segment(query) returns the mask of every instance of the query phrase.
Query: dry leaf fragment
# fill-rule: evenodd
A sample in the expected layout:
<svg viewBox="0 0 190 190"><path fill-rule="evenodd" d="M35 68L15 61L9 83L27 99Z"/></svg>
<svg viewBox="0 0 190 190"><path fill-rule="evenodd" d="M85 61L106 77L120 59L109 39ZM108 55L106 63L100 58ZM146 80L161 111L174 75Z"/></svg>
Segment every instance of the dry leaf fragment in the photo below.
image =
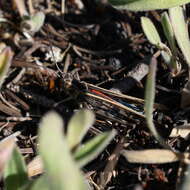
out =
<svg viewBox="0 0 190 190"><path fill-rule="evenodd" d="M185 138L190 134L190 124L186 124L186 125L177 126L173 128L171 132L170 137L175 137L179 136Z"/></svg>
<svg viewBox="0 0 190 190"><path fill-rule="evenodd" d="M43 164L40 156L36 156L27 166L28 174L29 177L32 177L43 173Z"/></svg>
<svg viewBox="0 0 190 190"><path fill-rule="evenodd" d="M165 149L148 149L148 150L130 151L124 150L122 151L122 155L126 158L128 162L135 163L152 164L161 164L174 162L178 161L179 158L177 156L173 151Z"/></svg>
<svg viewBox="0 0 190 190"><path fill-rule="evenodd" d="M5 167L11 156L13 150L16 144L15 145L16 137L15 135L10 135L12 136L7 137L0 142L0 176L1 178Z"/></svg>

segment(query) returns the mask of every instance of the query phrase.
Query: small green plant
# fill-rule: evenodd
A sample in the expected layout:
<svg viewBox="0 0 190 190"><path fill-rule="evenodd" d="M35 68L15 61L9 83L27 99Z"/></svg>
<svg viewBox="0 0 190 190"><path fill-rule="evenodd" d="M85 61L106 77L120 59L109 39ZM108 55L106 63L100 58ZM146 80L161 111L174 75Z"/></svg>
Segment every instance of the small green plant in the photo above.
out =
<svg viewBox="0 0 190 190"><path fill-rule="evenodd" d="M109 2L117 8L121 9L125 9L135 11L145 11L150 10L163 9L167 9L169 8L178 6L183 5L190 2L190 0L156 0L109 0Z"/></svg>
<svg viewBox="0 0 190 190"><path fill-rule="evenodd" d="M44 116L39 126L39 153L41 162L45 173L38 178L34 180L29 179L28 176L26 166L22 156L17 147L11 149L13 153L11 157L7 163L3 173L5 184L5 188L8 190L16 189L23 190L44 190L52 189L61 190L88 190L87 182L84 178L82 172L80 168L88 163L96 157L108 144L112 140L115 135L115 131L107 132L101 134L95 137L83 144L81 144L81 141L94 121L94 115L91 111L87 110L80 110L72 117L68 125L68 129L66 137L63 133L63 122L61 118L58 114L54 112L50 112ZM10 152L9 155L10 158Z"/></svg>
<svg viewBox="0 0 190 190"><path fill-rule="evenodd" d="M163 57L166 63L170 66L173 76L177 75L180 71L181 66L180 65L177 49L176 45L176 41L181 50L183 54L187 64L190 66L190 40L188 34L187 24L186 24L182 7L177 7L173 8L169 8L169 17L166 11L163 13L161 19L161 25L162 23L164 33L168 41L169 47L168 47L162 42L158 33L154 25L150 19L146 17L141 17L141 22L143 30L150 43L154 45L160 49Z"/></svg>
<svg viewBox="0 0 190 190"><path fill-rule="evenodd" d="M160 37L154 25L150 19L145 17L141 17L141 22L143 30L150 43L159 48L164 59L169 65L174 76L180 71L178 65L180 61L176 44L176 40L181 51L188 66L188 73L190 68L190 42L187 24L185 20L184 13L184 8L180 7L180 6L190 2L189 0L169 0L165 1L159 0L110 0L108 1L117 8L121 9L125 9L135 11L142 11L160 9L169 9L169 16L167 12L162 13L161 22L163 29L165 35L169 45L169 47L162 42ZM151 149L147 150L133 151L123 150L122 153L125 158L130 162L135 163L147 163L145 164L154 163L166 163L171 162L180 161L181 165L186 166L182 173L183 173L184 177L181 183L177 185L177 189L184 190L190 189L190 185L189 181L190 175L189 152L180 153L172 149L165 141L160 135L157 131L154 125L153 118L153 109L155 97L156 73L157 63L156 59L153 57L150 64L150 69L146 84L145 101L145 113L148 127L152 134L156 139L165 149ZM189 87L190 85L190 77L184 90L189 93L186 99L190 97ZM183 93L182 95L182 102L183 100Z"/></svg>
<svg viewBox="0 0 190 190"><path fill-rule="evenodd" d="M180 65L178 61L176 43L174 35L174 32L169 19L167 12L162 13L162 17L161 22L163 27L164 33L168 41L169 45L169 47L162 42L160 37L156 29L156 28L150 19L146 17L141 17L141 24L144 32L146 36L150 43L158 48L161 52L161 54L164 60L169 67L173 76L177 75L180 71Z"/></svg>

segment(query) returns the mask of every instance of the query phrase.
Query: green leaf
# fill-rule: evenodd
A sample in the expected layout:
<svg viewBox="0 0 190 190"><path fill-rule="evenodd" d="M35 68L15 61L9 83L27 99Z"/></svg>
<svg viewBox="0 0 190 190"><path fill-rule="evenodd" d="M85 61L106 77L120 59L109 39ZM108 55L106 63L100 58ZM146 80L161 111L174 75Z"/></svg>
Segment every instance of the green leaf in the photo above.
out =
<svg viewBox="0 0 190 190"><path fill-rule="evenodd" d="M44 23L45 18L45 14L42 12L37 12L36 14L32 16L28 19L28 18L24 20L21 24L21 30L26 32L35 33L39 31L43 25Z"/></svg>
<svg viewBox="0 0 190 190"><path fill-rule="evenodd" d="M44 174L44 175L39 177L38 179L30 181L29 183L23 186L20 190L51 190L51 187L47 184L49 184L47 176Z"/></svg>
<svg viewBox="0 0 190 190"><path fill-rule="evenodd" d="M72 157L70 152L69 147L65 138L63 135L63 122L60 116L54 112L49 112L42 120L40 125L39 140L39 150L48 179L48 184L52 189L61 190L83 190L87 189L86 184L85 186L84 180L80 171Z"/></svg>
<svg viewBox="0 0 190 190"><path fill-rule="evenodd" d="M133 11L143 11L159 9L167 9L169 8L178 6L183 5L190 2L190 0L107 0L113 5L117 7L115 8L124 9L125 9Z"/></svg>
<svg viewBox="0 0 190 190"><path fill-rule="evenodd" d="M163 48L163 44L162 43L159 35L154 25L150 19L146 17L141 17L141 24L144 32L146 36L150 42L151 43L161 49Z"/></svg>
<svg viewBox="0 0 190 190"><path fill-rule="evenodd" d="M153 120L153 108L155 97L155 86L156 76L157 60L153 57L152 56L149 72L146 83L145 96L145 113L147 124L147 125L149 129L153 135L158 141L159 143L168 149L170 149L170 147L166 144L164 139L159 135L154 125Z"/></svg>
<svg viewBox="0 0 190 190"><path fill-rule="evenodd" d="M15 139L16 139L14 135L10 135L12 136L7 137L1 141L0 142L0 179L2 176L7 163L11 157L13 150L15 146Z"/></svg>
<svg viewBox="0 0 190 190"><path fill-rule="evenodd" d="M177 7L169 9L169 13L171 21L175 35L177 42L188 64L190 67L190 40L189 38L187 24L186 24L183 12L183 8L181 7Z"/></svg>
<svg viewBox="0 0 190 190"><path fill-rule="evenodd" d="M82 145L75 151L74 156L80 166L81 167L82 167L97 157L99 153L103 151L104 149L114 137L116 134L116 132L114 130L110 132L106 132L99 135L90 140L86 143L83 145Z"/></svg>
<svg viewBox="0 0 190 190"><path fill-rule="evenodd" d="M165 35L169 43L170 49L171 49L171 53L168 56L170 57L169 64L171 65L169 65L174 76L179 72L178 62L176 61L177 49L176 45L174 32L168 15L167 12L164 12L161 17L161 22L164 32ZM164 57L163 53L162 56Z"/></svg>
<svg viewBox="0 0 190 190"><path fill-rule="evenodd" d="M178 161L179 159L173 151L166 149L148 149L146 150L140 150L136 151L130 150L124 150L121 152L124 157L125 157L128 162L133 163L153 164L162 164L174 162Z"/></svg>
<svg viewBox="0 0 190 190"><path fill-rule="evenodd" d="M18 148L15 148L13 151L12 157L11 158L7 164L6 168L5 169L4 174L5 184L6 190L13 190L13 189L17 190L21 188L22 186L28 182L27 172L25 163L21 154Z"/></svg>
<svg viewBox="0 0 190 190"><path fill-rule="evenodd" d="M176 74L178 69L178 65L177 61L175 61L174 57L176 53L175 44L175 39L173 39L171 38L173 29L172 31L171 24L169 27L169 20L166 21L166 16L164 16L163 22L162 22L164 26L163 27L167 37L171 45L172 45L173 51L174 54L172 56L171 50L163 43L162 43L159 35L154 25L150 19L146 17L141 17L141 24L144 32L150 43L156 46L157 46L157 48L161 49L161 54L166 63L171 67L171 70L174 75Z"/></svg>
<svg viewBox="0 0 190 190"><path fill-rule="evenodd" d="M37 12L36 14L31 17L31 19L33 22L34 23L33 32L35 32L39 31L42 26L43 26L45 19L45 14L42 12Z"/></svg>
<svg viewBox="0 0 190 190"><path fill-rule="evenodd" d="M176 48L175 37L174 33L169 17L167 12L164 12L161 16L161 22L164 32L165 35L169 43L171 49L175 52L176 52Z"/></svg>
<svg viewBox="0 0 190 190"><path fill-rule="evenodd" d="M72 149L73 148L80 143L82 139L86 134L88 130L92 125L94 122L94 115L91 110L83 109L85 110L80 110L76 113L74 115L71 119L68 125L67 138L68 143L70 148Z"/></svg>
<svg viewBox="0 0 190 190"><path fill-rule="evenodd" d="M8 47L4 49L0 54L0 87L1 89L2 83L3 83L8 71L9 67L10 67L13 55L13 52L12 54L10 47L9 49Z"/></svg>

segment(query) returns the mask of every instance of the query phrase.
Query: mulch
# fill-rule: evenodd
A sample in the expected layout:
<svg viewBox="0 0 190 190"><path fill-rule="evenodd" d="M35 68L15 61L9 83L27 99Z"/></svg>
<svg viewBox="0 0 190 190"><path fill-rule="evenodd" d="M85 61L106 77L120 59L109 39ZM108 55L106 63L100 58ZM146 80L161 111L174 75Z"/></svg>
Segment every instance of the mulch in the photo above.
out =
<svg viewBox="0 0 190 190"><path fill-rule="evenodd" d="M118 11L109 6L102 7L90 1L82 1L84 7L81 9L77 0L66 1L64 14L61 13L61 1L52 1L36 0L33 4L34 11L43 11L46 17L44 24L40 31L32 36L32 42L28 41L18 29L21 20L18 12L9 1L1 0L0 5L0 14L14 24L5 23L0 25L0 41L11 47L14 53L11 68L1 90L0 103L0 135L1 139L17 131L22 132L18 137L18 144L27 162L37 155L37 134L39 122L45 113L53 109L62 116L66 124L75 111L81 108L90 108L96 115L96 122L89 131L84 141L98 134L113 129L117 130L117 136L99 156L84 168L84 172L87 176L94 189L98 189L102 184L101 175L104 175L105 169L113 152L116 153L117 160L115 165L110 172L111 176L106 183L104 189L131 190L161 190L174 190L178 176L179 163L161 164L134 164L127 162L123 156L119 156L118 150L124 149L133 150L142 150L152 148L162 148L148 130L145 119L143 116L144 94L149 61L158 50L149 43L143 33L140 22L140 16L148 16L156 25L162 38L166 41L164 37L160 22L160 11L141 12L137 13L125 11ZM158 65L156 83L156 101L158 105L154 112L154 122L158 131L174 149L182 152L189 147L190 138L176 137L169 137L174 126L189 123L189 108L181 108L181 92L188 79L186 66L179 76L173 77L160 55L157 59ZM117 93L122 94L120 97Z"/></svg>

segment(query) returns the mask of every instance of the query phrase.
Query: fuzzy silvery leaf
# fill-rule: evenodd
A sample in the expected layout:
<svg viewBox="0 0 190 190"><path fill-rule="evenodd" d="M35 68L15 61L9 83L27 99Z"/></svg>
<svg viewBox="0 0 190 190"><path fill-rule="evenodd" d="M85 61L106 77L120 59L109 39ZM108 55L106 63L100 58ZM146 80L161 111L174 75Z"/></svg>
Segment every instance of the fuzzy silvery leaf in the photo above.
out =
<svg viewBox="0 0 190 190"><path fill-rule="evenodd" d="M49 185L48 177L44 174L45 175L43 175L36 179L32 181L32 180L27 183L26 185L22 186L23 187L19 189L22 190L52 190L50 186Z"/></svg>
<svg viewBox="0 0 190 190"><path fill-rule="evenodd" d="M141 24L144 32L150 43L156 46L161 49L163 48L163 44L162 43L159 35L156 28L150 19L146 17L141 17Z"/></svg>
<svg viewBox="0 0 190 190"><path fill-rule="evenodd" d="M169 65L171 69L171 71L173 75L174 76L180 72L180 68L177 60L176 59L177 53L177 49L176 44L175 37L171 22L167 13L168 12L164 12L161 17L161 22L163 29L165 35L169 44L171 51L171 53L167 53L170 58L169 63Z"/></svg>
<svg viewBox="0 0 190 190"><path fill-rule="evenodd" d="M167 12L164 12L161 16L161 22L163 29L165 35L169 43L170 47L173 51L176 51L176 48L175 37L171 22Z"/></svg>
<svg viewBox="0 0 190 190"><path fill-rule="evenodd" d="M189 36L187 22L186 24L183 12L183 8L181 7L177 7L169 9L169 13L170 17L174 32L177 42L189 66L190 66L190 41Z"/></svg>
<svg viewBox="0 0 190 190"><path fill-rule="evenodd" d="M53 112L49 112L49 113L45 115L40 124L39 139L39 152L41 156L42 160L48 179L48 184L51 189L62 190L86 190L87 188L83 177L77 165L72 156L68 145L65 137L63 134L63 122L61 118L57 113Z"/></svg>
<svg viewBox="0 0 190 190"><path fill-rule="evenodd" d="M150 65L149 73L147 79L146 83L145 96L145 113L147 124L147 125L153 136L157 139L159 143L165 147L165 148L170 149L169 145L167 145L165 141L160 135L157 131L154 125L153 118L153 109L155 97L155 93L156 77L157 61L155 57L152 57Z"/></svg>
<svg viewBox="0 0 190 190"><path fill-rule="evenodd" d="M122 155L125 157L128 162L133 163L153 164L163 164L168 163L175 162L179 160L175 153L173 151L166 149L147 149L149 150L144 150L132 151L124 150L122 151Z"/></svg>
<svg viewBox="0 0 190 190"><path fill-rule="evenodd" d="M4 174L5 184L6 190L19 189L25 184L28 182L28 179L26 167L23 157L20 152L18 148L19 147L15 147L12 154L11 158L7 164L5 169Z"/></svg>
<svg viewBox="0 0 190 190"><path fill-rule="evenodd" d="M125 9L133 11L143 11L159 9L167 9L169 8L178 6L186 4L190 2L190 0L108 0L111 4L117 8L121 9Z"/></svg>
<svg viewBox="0 0 190 190"><path fill-rule="evenodd" d="M88 141L83 145L79 146L79 147L74 153L74 158L75 158L77 162L80 166L81 167L85 165L94 159L99 155L99 153L103 151L104 149L114 137L116 134L115 130L110 132L106 132L99 135Z"/></svg>
<svg viewBox="0 0 190 190"><path fill-rule="evenodd" d="M95 117L92 111L85 109L84 110L80 110L76 113L73 116L69 122L68 126L67 137L66 137L70 148L72 149L73 148L80 143L82 139L86 134L88 130L92 125L94 122Z"/></svg>

